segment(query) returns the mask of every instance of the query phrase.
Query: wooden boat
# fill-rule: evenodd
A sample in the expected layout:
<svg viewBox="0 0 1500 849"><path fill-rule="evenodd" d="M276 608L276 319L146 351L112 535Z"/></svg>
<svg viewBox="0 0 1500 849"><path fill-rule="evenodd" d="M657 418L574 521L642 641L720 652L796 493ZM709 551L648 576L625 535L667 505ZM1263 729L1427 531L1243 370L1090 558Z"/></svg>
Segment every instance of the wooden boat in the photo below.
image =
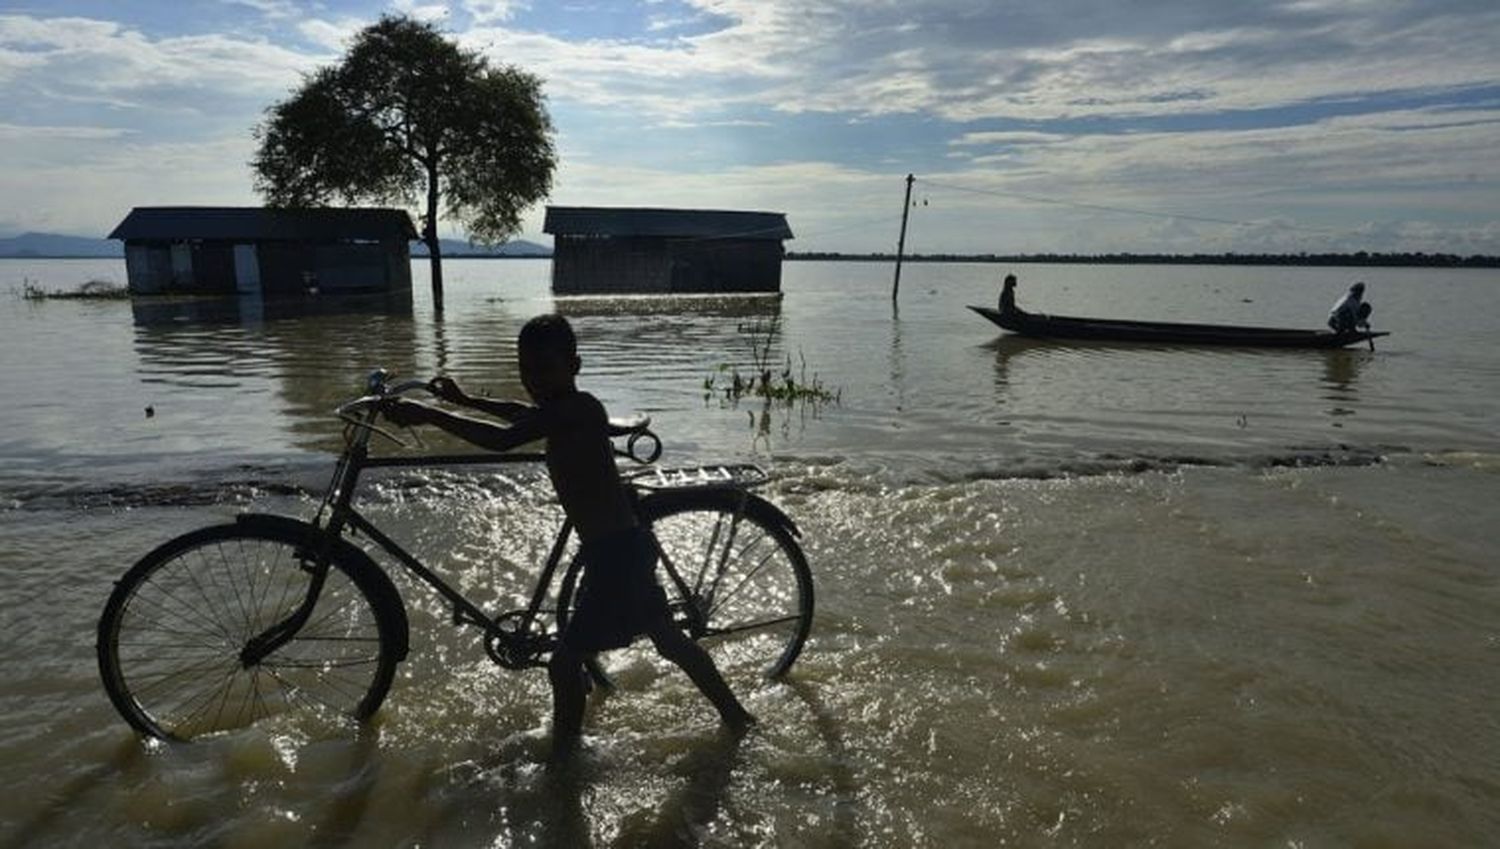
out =
<svg viewBox="0 0 1500 849"><path fill-rule="evenodd" d="M1031 337L1046 338L1146 342L1173 344L1298 348L1337 348L1387 335L1385 331L1359 331L1338 334L1327 330L1315 330L1101 319L1020 312L1006 314L992 308L972 306L968 307L1004 329Z"/></svg>

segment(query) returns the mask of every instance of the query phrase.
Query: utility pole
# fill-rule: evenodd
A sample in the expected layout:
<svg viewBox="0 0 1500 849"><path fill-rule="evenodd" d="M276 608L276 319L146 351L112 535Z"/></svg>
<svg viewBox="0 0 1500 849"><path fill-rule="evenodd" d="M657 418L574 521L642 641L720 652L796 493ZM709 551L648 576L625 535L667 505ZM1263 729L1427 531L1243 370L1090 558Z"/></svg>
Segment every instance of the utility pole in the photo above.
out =
<svg viewBox="0 0 1500 849"><path fill-rule="evenodd" d="M899 238L894 277L892 299L895 303L899 290L902 262L904 251L904 243L907 227L907 222L911 205L911 189L915 177L909 173L906 178L905 198L903 204L903 213Z"/></svg>

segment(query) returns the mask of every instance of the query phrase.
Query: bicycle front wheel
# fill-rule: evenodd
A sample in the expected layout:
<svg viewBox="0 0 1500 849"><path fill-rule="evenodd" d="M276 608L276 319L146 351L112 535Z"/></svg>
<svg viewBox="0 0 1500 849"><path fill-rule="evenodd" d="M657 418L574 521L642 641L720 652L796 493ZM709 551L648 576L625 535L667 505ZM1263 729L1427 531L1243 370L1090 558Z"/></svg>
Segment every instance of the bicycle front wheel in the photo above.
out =
<svg viewBox="0 0 1500 849"><path fill-rule="evenodd" d="M404 635L400 610L393 610L387 581L341 548L333 551L322 588L306 625L267 656L246 666L241 654L249 640L291 616L308 595L322 541L315 528L290 524L286 526L227 525L204 528L169 541L136 563L118 583L105 608L98 629L98 658L104 685L114 705L134 728L153 737L182 740L246 726L266 717L291 711L310 711L338 718L366 719L376 711L391 683Z"/></svg>
<svg viewBox="0 0 1500 849"><path fill-rule="evenodd" d="M768 502L752 494L736 490L689 490L652 494L641 501L638 514L649 525L659 547L657 578L666 592L673 622L710 651L721 670L755 667L771 678L785 674L796 660L810 633L814 608L813 583L806 559L796 540L790 521ZM565 575L560 596L561 618L565 621L581 564L576 560Z"/></svg>

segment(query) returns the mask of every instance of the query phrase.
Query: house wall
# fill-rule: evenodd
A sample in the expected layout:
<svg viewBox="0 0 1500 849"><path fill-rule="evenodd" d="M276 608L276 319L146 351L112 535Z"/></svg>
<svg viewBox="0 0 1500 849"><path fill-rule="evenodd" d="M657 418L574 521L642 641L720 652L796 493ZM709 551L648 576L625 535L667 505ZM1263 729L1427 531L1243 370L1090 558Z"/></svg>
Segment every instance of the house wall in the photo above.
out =
<svg viewBox="0 0 1500 849"><path fill-rule="evenodd" d="M125 247L128 289L133 293L145 294L162 292L170 288L172 280L172 270L170 250L166 244L156 244L136 242L128 242Z"/></svg>
<svg viewBox="0 0 1500 849"><path fill-rule="evenodd" d="M379 244L333 244L317 246L314 252L314 271L319 292L331 294L358 292L383 291L388 288L388 269L384 251Z"/></svg>
<svg viewBox="0 0 1500 849"><path fill-rule="evenodd" d="M553 291L558 294L619 294L779 292L782 249L780 241L637 238L602 238L567 236L555 240L552 275Z"/></svg>
<svg viewBox="0 0 1500 849"><path fill-rule="evenodd" d="M560 237L555 240L553 263L553 291L558 294L639 293L666 292L670 281L670 269L668 257L660 240L610 238Z"/></svg>
<svg viewBox="0 0 1500 849"><path fill-rule="evenodd" d="M190 244L191 266L190 280L181 287L196 292L223 294L237 292L237 285L233 255L233 247L230 243L214 242Z"/></svg>
<svg viewBox="0 0 1500 849"><path fill-rule="evenodd" d="M254 247L260 280L260 292L268 297L302 295L312 286L325 293L408 291L412 288L408 246L401 241L318 244L277 241L256 243ZM141 294L166 292L232 294L238 290L235 260L235 242L128 242L125 249L129 290Z"/></svg>

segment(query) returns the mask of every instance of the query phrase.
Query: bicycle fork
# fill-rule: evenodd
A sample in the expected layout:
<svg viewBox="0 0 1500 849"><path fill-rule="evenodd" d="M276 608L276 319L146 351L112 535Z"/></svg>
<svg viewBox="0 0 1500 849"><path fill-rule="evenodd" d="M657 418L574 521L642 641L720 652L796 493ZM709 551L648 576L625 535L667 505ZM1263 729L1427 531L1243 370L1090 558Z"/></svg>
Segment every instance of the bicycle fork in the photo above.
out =
<svg viewBox="0 0 1500 849"><path fill-rule="evenodd" d="M336 466L322 504L313 520L316 527L325 510L329 511L328 521L320 529L320 540L310 566L303 560L303 569L312 576L304 599L289 616L249 639L238 655L242 668L247 669L257 665L292 639L309 621L324 586L331 564L332 553L351 514L350 503L367 455L366 447L377 413L372 409L364 419L369 427L360 434ZM383 369L370 375L372 385L378 373L384 381Z"/></svg>
<svg viewBox="0 0 1500 849"><path fill-rule="evenodd" d="M304 562L304 570L310 573L311 579L306 595L296 609L286 618L274 624L261 633L250 638L240 652L239 657L242 668L247 669L257 665L292 639L308 622L316 605L327 576L331 563L330 553L332 546L330 541L337 538L337 533L331 529L324 532L329 534L310 567Z"/></svg>

